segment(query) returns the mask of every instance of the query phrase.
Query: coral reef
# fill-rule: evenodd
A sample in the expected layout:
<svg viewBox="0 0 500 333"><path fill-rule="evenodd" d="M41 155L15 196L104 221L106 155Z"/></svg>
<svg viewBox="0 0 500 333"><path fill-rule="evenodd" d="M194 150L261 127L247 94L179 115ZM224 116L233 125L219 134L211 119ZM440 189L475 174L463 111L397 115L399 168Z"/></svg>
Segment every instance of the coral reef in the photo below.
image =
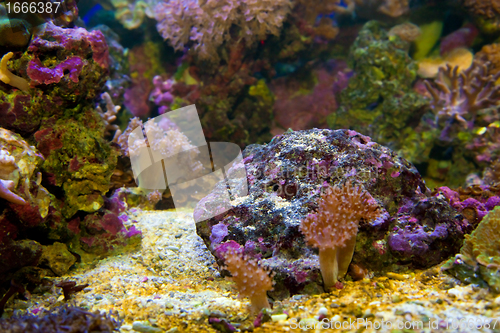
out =
<svg viewBox="0 0 500 333"><path fill-rule="evenodd" d="M390 150L351 130L314 130L288 132L273 139L268 145L249 145L243 152L249 188L249 195L236 201L229 211L197 224L197 231L209 249L213 249L212 242L221 239L225 241L233 240L244 247L245 254L263 261L263 265L270 268L276 273L274 291L269 294L278 299L294 293L315 292L323 289L317 254L306 246L306 240L300 230L300 223L308 214L317 209L324 182L334 184L348 180L361 182L380 206L381 217L371 222L360 221L352 263L361 264L371 271L398 270L396 263L417 267L428 267L457 252L469 224L447 203L446 199L430 196L420 176L413 166ZM221 183L202 201L205 206L215 203L225 187ZM226 228L213 227L222 223ZM212 237L212 230L218 233ZM220 259L216 251L211 251Z"/></svg>
<svg viewBox="0 0 500 333"><path fill-rule="evenodd" d="M125 28L130 30L138 28L143 22L145 17L154 18L154 7L158 1L146 0L135 1L131 2L126 0L110 0L115 9L115 18L121 22Z"/></svg>
<svg viewBox="0 0 500 333"><path fill-rule="evenodd" d="M389 37L390 36L397 36L402 40L406 42L412 42L416 40L421 34L421 32L420 28L416 25L409 22L407 22L395 26L391 28L388 32Z"/></svg>
<svg viewBox="0 0 500 333"><path fill-rule="evenodd" d="M58 276L61 276L67 272L70 268L75 263L77 259L72 253L68 251L66 244L58 242L53 243L55 244L44 246L41 258L40 259L40 263L49 267L52 271L52 272Z"/></svg>
<svg viewBox="0 0 500 333"><path fill-rule="evenodd" d="M230 29L233 25L239 27L240 33L246 44L250 45L265 38L269 34L277 35L286 17L290 12L292 4L290 0L251 0L247 1L235 0L213 1L214 0L203 1L191 0L185 1L179 0L161 1L155 8L155 16L158 23L157 28L164 39L168 40L176 50L182 50L190 41L199 57L206 59L217 58L217 47L230 40Z"/></svg>
<svg viewBox="0 0 500 333"><path fill-rule="evenodd" d="M328 186L322 190L321 198L317 212L310 214L301 222L300 229L305 236L308 245L319 248L319 261L325 290L332 288L339 278L345 275L353 256L359 223L362 218L368 221L380 217L378 207L371 196L359 186L352 185L349 179L343 186L336 185L332 187Z"/></svg>
<svg viewBox="0 0 500 333"><path fill-rule="evenodd" d="M71 114L67 113L66 117L53 121L52 119L43 123L42 127L34 135L38 148L45 157L45 161L42 169L47 180L51 185L61 187L65 193L63 212L68 219L79 210L90 212L96 212L103 204L103 196L109 189L111 176L116 164L117 153L103 138L104 128L102 120L98 113L92 110L77 114L70 118Z"/></svg>
<svg viewBox="0 0 500 333"><path fill-rule="evenodd" d="M138 45L129 51L128 56L128 61L130 68L131 82L130 87L125 90L124 99L124 104L133 116L140 117L148 116L151 110L151 106L149 102L149 97L153 88L152 81L155 76L163 74L164 70L160 63L160 45L149 41L142 45Z"/></svg>
<svg viewBox="0 0 500 333"><path fill-rule="evenodd" d="M442 195L449 201L450 205L463 215L471 224L472 226L476 226L480 223L484 216L496 206L500 205L500 192L498 188L494 186L480 185L474 185L465 189L460 188L456 191L452 190L447 187L442 187L434 189L434 196Z"/></svg>

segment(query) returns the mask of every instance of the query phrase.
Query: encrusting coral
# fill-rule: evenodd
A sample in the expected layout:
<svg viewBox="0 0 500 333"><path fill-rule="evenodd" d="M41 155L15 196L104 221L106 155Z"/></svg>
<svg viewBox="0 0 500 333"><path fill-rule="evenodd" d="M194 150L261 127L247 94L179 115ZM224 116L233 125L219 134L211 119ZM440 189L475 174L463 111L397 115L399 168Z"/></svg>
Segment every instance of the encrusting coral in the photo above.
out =
<svg viewBox="0 0 500 333"><path fill-rule="evenodd" d="M436 116L438 121L444 121L448 125L451 121L455 120L462 124L465 128L471 128L479 110L494 106L500 98L500 86L495 85L496 80L500 79L500 74L491 75L487 75L487 64L474 61L471 67L459 73L457 66L453 68L448 65L445 69L440 68L437 79L432 84L426 80L425 85L432 97L431 106Z"/></svg>
<svg viewBox="0 0 500 333"><path fill-rule="evenodd" d="M28 81L20 77L13 74L8 70L7 66L7 62L13 57L13 53L9 52L2 57L0 61L0 81L10 85L21 90L26 91L29 89L29 85Z"/></svg>
<svg viewBox="0 0 500 333"><path fill-rule="evenodd" d="M302 222L300 228L310 246L319 248L319 261L325 289L329 289L335 285L339 278L346 274L354 252L359 222L361 218L370 220L380 216L377 204L370 194L359 186L353 186L350 180L342 187L336 185L332 187L328 186L322 194L317 212L308 215Z"/></svg>
<svg viewBox="0 0 500 333"><path fill-rule="evenodd" d="M226 0L222 1L210 0L199 1L195 0L164 0L155 7L156 19L158 23L157 28L164 39L168 39L176 50L182 50L190 41L194 43L194 48L201 58L216 58L217 48L231 38L229 29L233 26L240 26L242 36L248 44L252 44L256 41L264 39L267 34L278 35L283 22L290 11L293 3L289 0Z"/></svg>
<svg viewBox="0 0 500 333"><path fill-rule="evenodd" d="M233 282L235 282L241 297L248 297L251 301L252 309L255 311L259 311L264 308L270 308L266 292L273 289L273 283L268 270L261 268L256 260L248 260L239 250L230 249L224 253L224 258L227 270L231 273Z"/></svg>

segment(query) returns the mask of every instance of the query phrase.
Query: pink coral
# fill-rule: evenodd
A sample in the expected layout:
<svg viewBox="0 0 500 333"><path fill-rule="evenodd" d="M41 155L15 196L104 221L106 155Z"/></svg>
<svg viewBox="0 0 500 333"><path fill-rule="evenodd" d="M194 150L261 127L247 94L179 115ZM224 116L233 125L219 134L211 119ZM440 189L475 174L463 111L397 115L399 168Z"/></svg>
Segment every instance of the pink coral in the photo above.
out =
<svg viewBox="0 0 500 333"><path fill-rule="evenodd" d="M267 34L278 34L284 20L290 11L292 2L288 0L248 0L244 1L238 0L165 0L157 5L155 9L158 30L164 39L168 39L176 50L181 50L191 42L201 58L211 58L216 57L217 48L230 38L230 27L235 26L240 27L242 36L248 44L265 38Z"/></svg>
<svg viewBox="0 0 500 333"><path fill-rule="evenodd" d="M273 289L273 283L268 270L260 267L256 260L250 260L239 251L229 250L223 255L227 270L231 273L233 282L235 282L241 297L250 297L253 311L259 311L264 308L270 308L266 292Z"/></svg>
<svg viewBox="0 0 500 333"><path fill-rule="evenodd" d="M308 215L302 222L300 228L310 246L319 248L319 261L325 289L329 289L335 285L339 277L345 275L353 255L360 218L374 219L380 216L378 206L370 194L359 186L353 186L349 179L343 187L337 185L333 187L327 186L321 197L317 212Z"/></svg>

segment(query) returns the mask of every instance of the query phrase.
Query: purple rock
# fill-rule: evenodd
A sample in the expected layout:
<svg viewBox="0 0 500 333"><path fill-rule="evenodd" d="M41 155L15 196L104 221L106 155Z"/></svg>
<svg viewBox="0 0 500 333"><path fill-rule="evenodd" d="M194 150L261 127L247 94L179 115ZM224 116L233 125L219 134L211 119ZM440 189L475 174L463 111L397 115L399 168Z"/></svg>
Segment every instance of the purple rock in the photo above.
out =
<svg viewBox="0 0 500 333"><path fill-rule="evenodd" d="M268 145L249 145L243 153L249 188L248 195L237 200L237 204L230 210L197 224L197 232L216 256L219 248L229 242L236 247L244 247L246 254L261 260L263 265L271 268L275 274L274 290L268 294L276 300L300 292L322 292L322 283L316 249L307 245L299 227L302 220L317 208L321 189L324 184L339 184L347 179L362 184L382 209L382 217L374 221L360 221L353 263L358 263L376 272L401 263L414 267L428 267L441 261L459 250L468 223L450 205L445 197L432 197L424 182L414 166L389 149L374 142L368 137L351 130L312 129L304 131L289 132L275 137ZM220 183L201 203L199 208L213 207L226 189L225 183ZM222 223L227 227L226 241L215 248L211 247L213 227ZM283 186L294 183L295 192L284 195Z"/></svg>
<svg viewBox="0 0 500 333"><path fill-rule="evenodd" d="M83 62L81 58L76 56L74 56L67 59L56 66L52 69L43 66L39 59L35 58L30 61L27 68L27 73L30 78L35 82L39 84L47 84L56 83L60 82L66 71L68 76L70 80L77 84L78 78L82 70L83 66Z"/></svg>
<svg viewBox="0 0 500 333"><path fill-rule="evenodd" d="M212 235L209 237L213 247L214 246L218 244L221 243L224 238L224 237L228 235L228 230L226 225L222 223L221 223L214 225L212 228Z"/></svg>

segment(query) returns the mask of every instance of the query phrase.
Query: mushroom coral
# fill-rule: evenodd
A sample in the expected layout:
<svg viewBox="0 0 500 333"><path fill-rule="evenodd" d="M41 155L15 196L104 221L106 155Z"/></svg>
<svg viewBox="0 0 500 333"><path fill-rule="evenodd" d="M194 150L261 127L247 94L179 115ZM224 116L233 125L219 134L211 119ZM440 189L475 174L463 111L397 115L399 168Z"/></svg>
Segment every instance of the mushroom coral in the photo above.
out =
<svg viewBox="0 0 500 333"><path fill-rule="evenodd" d="M224 258L227 270L231 273L233 282L235 282L238 290L241 297L248 297L251 301L252 309L257 312L264 308L270 308L266 292L272 290L273 282L269 273L269 271L259 266L258 262L255 260L250 260L238 250L230 249L224 253Z"/></svg>
<svg viewBox="0 0 500 333"><path fill-rule="evenodd" d="M354 252L359 222L361 218L369 220L381 216L377 203L370 194L359 186L352 185L350 180L343 186L335 185L334 187L328 186L322 194L317 212L308 215L302 222L300 228L310 246L319 248L319 261L325 289L327 290L334 286L338 279L346 274Z"/></svg>

